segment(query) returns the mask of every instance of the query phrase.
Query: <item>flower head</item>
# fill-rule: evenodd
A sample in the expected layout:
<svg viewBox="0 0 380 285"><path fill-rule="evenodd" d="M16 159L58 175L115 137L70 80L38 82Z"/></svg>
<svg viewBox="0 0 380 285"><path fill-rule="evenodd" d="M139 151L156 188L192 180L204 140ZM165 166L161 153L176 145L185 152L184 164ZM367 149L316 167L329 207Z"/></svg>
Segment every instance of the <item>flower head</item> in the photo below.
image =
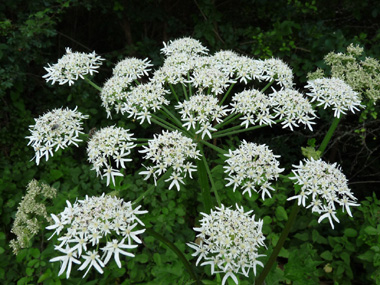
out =
<svg viewBox="0 0 380 285"><path fill-rule="evenodd" d="M168 44L164 42L164 48L161 49L161 52L167 56L176 53L180 52L184 52L191 55L196 54L207 54L208 50L208 49L201 44L198 40L188 37L178 39L174 40L168 42Z"/></svg>
<svg viewBox="0 0 380 285"><path fill-rule="evenodd" d="M315 212L321 215L318 221L319 222L328 217L332 227L334 229L333 218L336 222L340 222L336 216L336 204L342 206L343 211L346 210L348 214L352 217L350 206L359 206L356 202L357 199L355 198L348 187L346 178L336 163L332 164L329 164L321 160L314 160L312 157L311 160L306 159L298 165L292 165L296 168L293 172L295 176L290 178L296 180L296 184L301 186L300 193L287 199L289 200L298 199L298 205L301 205L307 208L312 208L312 212Z"/></svg>
<svg viewBox="0 0 380 285"><path fill-rule="evenodd" d="M229 149L229 154L224 155L229 158L226 160L227 166L224 166L225 171L228 175L226 187L233 185L233 190L235 191L237 187L242 186L244 195L247 191L250 197L252 192L250 191L261 192L263 201L265 199L265 195L272 197L269 190L274 191L270 184L270 180L277 179L279 175L284 169L279 168L279 163L277 159L279 156L273 154L271 150L265 145L258 145L254 143L249 143L244 140L238 149L233 151Z"/></svg>
<svg viewBox="0 0 380 285"><path fill-rule="evenodd" d="M67 207L57 216L52 214L55 224L47 227L48 230L56 230L53 234L59 236L58 240L60 244L54 248L66 255L53 258L50 262L61 261L62 265L59 275L66 271L66 277L69 278L72 263L82 264L78 270L82 270L87 269L83 277L85 276L93 266L99 273L103 273L103 269L113 256L117 265L121 268L120 254L131 257L135 257L133 253L124 250L138 247L133 241L140 244L141 240L137 238L137 235L143 233L145 229L139 230L133 229L139 224L144 225L137 216L138 215L147 213L147 211L139 210L140 206L133 209L131 202L126 202L120 198L103 195L99 197L87 197L83 200L76 201L73 205L67 200ZM105 253L101 257L98 253L98 248ZM83 263L79 260L83 259Z"/></svg>
<svg viewBox="0 0 380 285"><path fill-rule="evenodd" d="M174 169L169 179L165 180L166 182L171 181L169 188L169 190L175 185L178 191L180 190L180 183L184 184L183 180L187 175L192 179L192 172L196 171L196 166L187 159L199 159L200 155L199 150L196 149L197 145L191 139L184 136L177 131L172 132L166 131L168 132L163 131L163 133L159 135L154 135L154 138L148 142L148 146L143 146L145 149L138 152L145 153L145 159L148 159L154 163L154 166L144 167L148 170L139 173L146 175L145 179L147 179L151 176L153 176L155 181L157 176L159 176L166 172L170 168Z"/></svg>
<svg viewBox="0 0 380 285"><path fill-rule="evenodd" d="M102 106L106 109L107 117L111 117L111 109L115 109L116 113L121 112L122 106L126 102L127 96L127 91L129 91L132 85L133 80L129 77L125 76L121 77L117 76L114 76L107 80L102 89L100 95L102 102Z"/></svg>
<svg viewBox="0 0 380 285"><path fill-rule="evenodd" d="M161 109L162 105L168 105L169 101L164 97L169 92L163 88L160 84L149 82L150 83L141 84L133 88L128 92L127 91L125 101L121 108L121 113L127 113L130 115L128 117L139 120L141 125L145 120L150 124L151 114Z"/></svg>
<svg viewBox="0 0 380 285"><path fill-rule="evenodd" d="M150 62L148 58L147 58L143 60L132 57L133 58L127 58L121 61L117 64L113 70L113 75L115 76L122 77L126 77L132 80L134 80L143 77L144 75L148 76L148 71L152 70L149 67L153 66Z"/></svg>
<svg viewBox="0 0 380 285"><path fill-rule="evenodd" d="M180 103L174 108L180 109L181 119L184 123L183 126L187 128L187 130L194 129L195 131L197 124L201 128L195 133L202 133L202 140L206 134L210 138L212 137L210 131L215 131L216 129L212 127L212 122L216 122L218 123L223 122L221 118L227 116L226 106L220 106L216 97L212 95L197 94L190 97L190 99Z"/></svg>
<svg viewBox="0 0 380 285"><path fill-rule="evenodd" d="M56 81L61 85L69 83L70 87L74 82L80 78L84 79L84 75L90 74L91 75L95 72L97 72L97 68L103 63L100 62L104 59L96 55L95 52L89 54L77 52L72 52L70 48L66 48L66 53L63 57L59 59L57 63L44 68L48 73L42 77L48 82L51 81L53 85Z"/></svg>
<svg viewBox="0 0 380 285"><path fill-rule="evenodd" d="M304 86L312 92L306 94L312 98L311 102L317 101L319 106L323 105L324 109L331 106L334 111L334 117L339 118L341 114L346 114L346 111L349 110L354 113L354 112L360 110L357 108L362 107L360 98L357 92L353 91L353 89L343 81L337 78L324 78L308 81L308 86Z"/></svg>
<svg viewBox="0 0 380 285"><path fill-rule="evenodd" d="M262 70L262 74L261 79L267 81L275 80L281 86L287 88L292 88L293 84L293 73L290 67L280 59L270 58L272 59L267 59L263 61Z"/></svg>
<svg viewBox="0 0 380 285"><path fill-rule="evenodd" d="M115 186L115 176L122 176L119 170L121 168L126 168L125 163L133 160L128 157L131 152L131 149L135 147L133 135L129 131L119 127L111 126L109 127L103 128L95 133L88 142L87 150L89 162L93 164L93 168L96 172L98 176L100 175L107 178L107 187L111 179ZM116 169L112 168L116 165Z"/></svg>
<svg viewBox="0 0 380 285"><path fill-rule="evenodd" d="M81 120L89 118L76 110L76 107L74 110L58 108L60 109L55 109L47 113L35 120L36 124L28 127L32 135L25 137L29 139L28 145L32 145L33 146L35 153L36 164L38 165L41 158L45 156L46 160L48 160L49 156L53 156L53 151L57 151L59 148L64 149L71 144L78 146L77 142L83 141L78 138L83 129Z"/></svg>
<svg viewBox="0 0 380 285"><path fill-rule="evenodd" d="M236 211L222 205L220 208L216 207L216 210L211 210L210 214L200 213L204 216L200 221L200 227L193 228L197 233L197 241L186 244L196 251L192 256L198 256L196 263L197 266L202 260L201 266L207 265L211 265L211 274L222 272L226 273L221 284L225 284L229 276L237 283L237 279L235 274L242 274L247 277L251 268L256 276L256 266L258 265L263 267L263 263L257 260L261 255L257 253L260 247L265 246L264 242L265 238L262 233L263 220L254 221L255 216L249 216L254 211L244 212L243 207L239 208L236 204Z"/></svg>

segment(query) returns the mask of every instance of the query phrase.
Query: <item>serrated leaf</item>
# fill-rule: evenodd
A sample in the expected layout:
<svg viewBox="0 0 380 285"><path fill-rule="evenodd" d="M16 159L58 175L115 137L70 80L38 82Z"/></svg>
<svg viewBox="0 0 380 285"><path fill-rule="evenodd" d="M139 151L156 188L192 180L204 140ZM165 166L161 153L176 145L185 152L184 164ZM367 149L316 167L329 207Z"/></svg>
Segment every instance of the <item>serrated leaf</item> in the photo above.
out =
<svg viewBox="0 0 380 285"><path fill-rule="evenodd" d="M323 259L331 261L333 258L333 256L331 252L329 251L325 251L321 254L321 258L323 258Z"/></svg>
<svg viewBox="0 0 380 285"><path fill-rule="evenodd" d="M276 209L275 214L277 219L281 221L285 221L288 220L288 216L286 211L283 206L278 206Z"/></svg>

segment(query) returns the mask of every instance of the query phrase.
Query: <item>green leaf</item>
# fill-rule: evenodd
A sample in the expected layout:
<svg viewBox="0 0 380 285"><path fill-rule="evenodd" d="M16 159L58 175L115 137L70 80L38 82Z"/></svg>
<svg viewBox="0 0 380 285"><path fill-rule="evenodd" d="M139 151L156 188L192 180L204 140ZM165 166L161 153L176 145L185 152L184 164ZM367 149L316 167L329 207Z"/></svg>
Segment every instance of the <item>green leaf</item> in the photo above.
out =
<svg viewBox="0 0 380 285"><path fill-rule="evenodd" d="M303 232L305 233L297 233L294 237L298 239L303 241L307 241L309 238L308 232Z"/></svg>
<svg viewBox="0 0 380 285"><path fill-rule="evenodd" d="M331 252L329 251L324 251L321 255L321 256L323 259L331 261L333 258L333 256Z"/></svg>
<svg viewBox="0 0 380 285"><path fill-rule="evenodd" d="M355 237L357 236L357 232L356 230L351 228L348 228L344 230L344 235L348 237Z"/></svg>
<svg viewBox="0 0 380 285"><path fill-rule="evenodd" d="M34 270L34 268L27 267L26 270L26 274L27 276L31 276L33 274Z"/></svg>
<svg viewBox="0 0 380 285"><path fill-rule="evenodd" d="M320 244L327 244L328 242L326 238L321 235L320 235L318 231L314 229L312 232L312 241Z"/></svg>
<svg viewBox="0 0 380 285"><path fill-rule="evenodd" d="M284 221L288 220L288 216L286 211L283 206L278 206L276 209L275 213L276 217L279 221Z"/></svg>
<svg viewBox="0 0 380 285"><path fill-rule="evenodd" d="M147 254L143 253L141 254L136 255L134 259L136 259L134 260L141 263L145 263L148 262L149 258L149 256Z"/></svg>
<svg viewBox="0 0 380 285"><path fill-rule="evenodd" d="M368 234L369 235L378 235L379 233L377 229L371 226L367 226L364 230L364 232Z"/></svg>
<svg viewBox="0 0 380 285"><path fill-rule="evenodd" d="M50 170L50 178L52 181L57 180L63 176L63 172L59 170L55 169L51 169L53 170Z"/></svg>
<svg viewBox="0 0 380 285"><path fill-rule="evenodd" d="M47 271L43 273L39 278L37 282L37 283L41 283L47 279L52 276L52 273L50 268L46 270Z"/></svg>

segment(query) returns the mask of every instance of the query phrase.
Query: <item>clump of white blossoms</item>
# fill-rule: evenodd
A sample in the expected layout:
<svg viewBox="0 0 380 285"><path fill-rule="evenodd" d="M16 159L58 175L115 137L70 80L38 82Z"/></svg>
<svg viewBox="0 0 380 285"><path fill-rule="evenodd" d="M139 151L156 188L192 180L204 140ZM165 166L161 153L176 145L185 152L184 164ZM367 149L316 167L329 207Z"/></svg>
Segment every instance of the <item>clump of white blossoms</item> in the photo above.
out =
<svg viewBox="0 0 380 285"><path fill-rule="evenodd" d="M245 115L240 118L243 122L240 124L248 128L249 125L261 125L265 124L270 125L276 123L273 120L275 116L271 113L273 104L273 99L259 91L254 89L249 90L245 90L239 93L235 93L231 100L231 113L239 113Z"/></svg>
<svg viewBox="0 0 380 285"><path fill-rule="evenodd" d="M107 118L112 117L111 112L114 108L117 113L121 112L122 107L126 100L127 96L127 92L130 88L133 81L131 78L126 76L122 77L114 76L107 80L102 89L100 95L102 101L102 105L106 110L107 114Z"/></svg>
<svg viewBox="0 0 380 285"><path fill-rule="evenodd" d="M319 106L323 105L324 109L331 106L334 111L334 117L339 118L341 114L346 114L346 111L349 110L354 113L354 112L359 110L359 107L362 107L360 98L357 92L353 91L353 89L342 80L337 78L322 78L309 81L305 87L309 89L311 92L306 94L311 97L311 102L317 101Z"/></svg>
<svg viewBox="0 0 380 285"><path fill-rule="evenodd" d="M276 158L281 157L278 155L274 155L272 151L265 145L258 145L254 143L249 143L244 140L238 149L233 151L229 149L229 153L224 155L229 158L226 160L227 166L223 167L228 175L226 187L233 185L233 191L235 191L237 187L242 187L243 191L243 196L247 191L251 198L251 192L254 191L261 194L263 200L265 200L265 195L272 197L269 190L274 191L269 181L277 179L279 175L284 169L279 168L279 162Z"/></svg>
<svg viewBox="0 0 380 285"><path fill-rule="evenodd" d="M173 55L171 54L183 52L188 54L190 55L203 54L207 54L208 50L208 49L201 44L201 42L195 39L189 37L186 37L178 39L171 41L169 41L167 45L164 41L164 48L161 49L161 52L166 56Z"/></svg>
<svg viewBox="0 0 380 285"><path fill-rule="evenodd" d="M188 176L192 179L192 172L196 172L196 166L191 162L187 160L192 159L200 159L200 153L197 149L197 144L193 143L192 139L184 136L178 131L171 132L167 131L163 131L163 133L158 135L154 135L154 138L148 142L148 146L143 146L144 149L139 151L141 153L145 153L144 159L150 159L154 164L154 166L144 166L146 170L139 173L147 176L143 179L147 181L152 175L156 184L157 176L161 175L172 168L171 176L165 182L172 181L169 187L169 191L175 185L178 191L180 190L180 184L184 184L183 179Z"/></svg>
<svg viewBox="0 0 380 285"><path fill-rule="evenodd" d="M151 61L147 58L143 60L137 58L131 57L132 58L127 58L121 61L115 66L113 70L113 74L114 76L123 77L127 77L132 80L134 80L140 78L144 76L148 76L148 73L151 69L148 67L154 66L149 62Z"/></svg>
<svg viewBox="0 0 380 285"><path fill-rule="evenodd" d="M258 258L266 255L257 254L260 247L265 246L264 242L265 238L262 232L263 220L255 221L255 215L249 216L253 211L244 212L243 207L239 208L236 204L236 210L231 210L230 207L226 207L222 204L220 208L216 207L216 210L211 210L211 214L201 213L204 217L200 221L200 227L193 228L197 233L197 243L192 242L186 244L196 251L192 256L198 256L196 263L197 266L202 260L201 266L207 265L211 265L211 274L224 272L225 274L221 284L226 284L228 278L231 277L238 285L238 281L235 274L242 274L247 277L251 268L256 276L256 266L258 265L263 267L263 263L258 260Z"/></svg>
<svg viewBox="0 0 380 285"><path fill-rule="evenodd" d="M38 165L42 157L45 157L48 161L49 156L53 156L53 151L58 151L59 149L63 149L72 144L78 147L77 142L83 141L78 138L79 134L83 134L82 122L81 120L89 118L75 109L74 110L58 108L51 111L35 119L36 125L30 125L29 128L31 135L26 137L29 141L28 145L30 145L34 148L36 164Z"/></svg>
<svg viewBox="0 0 380 285"><path fill-rule="evenodd" d="M44 183L40 183L33 179L27 186L27 192L18 206L11 232L16 235L16 239L10 240L10 246L12 249L14 254L18 254L21 249L31 246L31 239L38 234L41 229L44 221L52 222L52 219L48 216L46 208L47 200L50 200L56 197L57 191L56 189Z"/></svg>
<svg viewBox="0 0 380 285"><path fill-rule="evenodd" d="M45 69L48 73L42 77L48 82L51 81L53 85L56 81L61 85L68 83L71 86L74 82L80 78L84 79L84 75L88 74L93 75L94 72L98 72L97 70L102 63L103 58L95 54L95 51L91 53L87 54L88 53L72 52L71 48L66 48L66 53L63 57L59 59L57 63L52 65L48 64L48 67L45 67Z"/></svg>
<svg viewBox="0 0 380 285"><path fill-rule="evenodd" d="M315 111L310 103L302 94L297 91L293 89L282 89L279 91L275 91L273 88L273 93L269 95L271 97L274 107L274 112L277 119L283 119L282 124L284 128L290 128L293 132L293 127L299 127L299 124L302 124L308 127L310 131L313 131L312 125L316 123L312 121L316 118Z"/></svg>
<svg viewBox="0 0 380 285"><path fill-rule="evenodd" d="M179 102L175 108L180 109L179 114L181 114L181 120L184 122L183 125L188 130L192 129L196 131L195 133L197 134L201 133L202 139L207 135L210 139L212 138L211 131L216 131L216 129L212 127L212 122L220 123L224 120L221 119L227 115L227 110L224 109L228 106L220 106L216 97L212 95L197 94L190 97L190 99L183 102Z"/></svg>
<svg viewBox="0 0 380 285"><path fill-rule="evenodd" d="M293 73L290 67L280 59L270 58L272 59L267 59L263 61L263 64L262 69L263 73L261 77L262 80L269 81L274 80L283 87L288 88L292 88L293 84Z"/></svg>
<svg viewBox="0 0 380 285"><path fill-rule="evenodd" d="M143 233L145 229L137 230L138 224L144 226L143 222L136 216L147 213L147 211L139 210L141 206L133 207L130 201L126 202L122 199L111 196L107 196L103 195L99 197L94 196L90 197L86 196L86 199L77 201L72 205L68 200L64 211L57 215L51 214L54 224L45 228L49 230L54 230L53 234L49 239L55 235L58 236L59 245L55 246L55 250L62 252L63 255L51 259L50 262L61 261L60 275L66 271L66 278L69 278L72 266L72 263L81 264L78 270L83 270L87 268L84 278L93 266L101 275L105 266L109 261L113 257L119 268L121 268L120 254L134 258L134 254L125 250L136 248L142 242L138 236Z"/></svg>
<svg viewBox="0 0 380 285"><path fill-rule="evenodd" d="M88 158L89 162L93 164L93 169L96 170L97 176L106 177L108 186L111 179L115 186L115 176L123 176L119 169L120 168L126 168L125 163L133 160L128 157L132 150L136 145L131 141L135 140L132 133L125 129L119 127L111 126L109 127L103 128L96 132L89 140L87 148Z"/></svg>
<svg viewBox="0 0 380 285"><path fill-rule="evenodd" d="M329 164L321 160L314 160L312 157L311 160L306 159L298 165L293 165L296 169L292 171L295 176L289 178L296 180L296 184L300 185L301 189L299 194L288 198L288 200L298 199L298 205L301 205L307 208L312 208L312 212L315 212L321 215L317 222L319 223L326 218L328 218L333 229L334 229L333 219L334 220L339 223L339 221L336 215L336 208L335 204L342 206L342 211L346 210L348 215L352 217L350 206L360 206L356 202L357 198L355 198L348 187L346 178L337 164Z"/></svg>
<svg viewBox="0 0 380 285"><path fill-rule="evenodd" d="M141 125L145 120L151 125L151 114L162 108L162 105L169 105L169 101L164 96L170 92L166 90L159 84L152 82L148 83L142 84L136 86L126 93L126 97L121 109L122 114L128 113L128 118L131 118L139 120Z"/></svg>

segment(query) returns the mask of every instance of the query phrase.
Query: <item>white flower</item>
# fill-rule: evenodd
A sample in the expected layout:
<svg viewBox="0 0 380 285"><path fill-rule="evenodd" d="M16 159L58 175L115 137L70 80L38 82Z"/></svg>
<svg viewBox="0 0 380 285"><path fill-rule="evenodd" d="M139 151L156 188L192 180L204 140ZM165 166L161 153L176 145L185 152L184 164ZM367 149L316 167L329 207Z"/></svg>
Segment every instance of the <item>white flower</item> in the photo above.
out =
<svg viewBox="0 0 380 285"><path fill-rule="evenodd" d="M265 195L272 197L269 190L274 191L269 182L271 180L277 179L279 175L284 169L279 168L279 163L277 159L279 156L273 154L273 152L265 145L258 145L254 143L249 143L243 140L239 148L235 151L229 150L229 154L225 154L229 158L226 160L227 166L223 167L228 175L226 187L233 185L234 186L233 191L240 186L244 189L242 194L244 195L247 191L250 197L252 191L262 194L262 199L265 200Z"/></svg>
<svg viewBox="0 0 380 285"><path fill-rule="evenodd" d="M104 59L96 55L95 52L89 54L76 52L72 52L70 48L66 48L66 53L63 57L59 59L57 63L52 65L49 64L45 69L48 73L42 77L48 82L51 81L53 85L56 81L61 85L68 83L71 85L80 78L84 79L84 75L90 74L91 75L95 72L97 72L97 68L103 63L100 62Z"/></svg>
<svg viewBox="0 0 380 285"><path fill-rule="evenodd" d="M59 248L55 248L65 254L64 256L61 256L50 259L50 263L51 262L61 261L62 263L60 270L58 274L59 275L61 275L66 269L66 278L68 279L70 275L72 266L72 263L81 264L81 262L75 258L76 256L76 252L67 245L65 249Z"/></svg>
<svg viewBox="0 0 380 285"><path fill-rule="evenodd" d="M249 216L254 211L244 212L243 207L239 208L236 204L236 210L232 210L222 204L220 208L216 207L216 210L211 210L210 214L201 213L203 217L200 221L200 227L194 228L197 233L197 243L193 242L186 244L196 251L191 256L199 256L196 262L196 266L203 260L200 266L211 265L211 274L223 272L225 273L222 284L226 283L229 276L237 283L236 274L242 274L247 277L251 268L256 276L256 266L258 265L263 267L263 263L256 259L265 255L257 254L260 247L265 246L264 242L265 238L262 233L263 220L255 221L255 216Z"/></svg>
<svg viewBox="0 0 380 285"><path fill-rule="evenodd" d="M120 77L126 77L132 80L134 80L143 77L144 75L148 76L148 71L150 71L149 67L153 66L150 62L148 58L147 58L143 60L132 57L131 58L127 58L121 61L117 64L113 70L113 75Z"/></svg>
<svg viewBox="0 0 380 285"><path fill-rule="evenodd" d="M90 197L86 196L86 199L77 201L72 205L67 201L67 206L63 212L53 217L55 224L46 228L50 230L55 230L54 234L61 236L57 239L61 242L55 249L64 253L66 255L53 258L51 262L59 261L63 262L59 275L67 269L67 279L70 274L72 263L81 264L80 258L84 260L78 270L83 270L87 268L83 278L93 266L99 273L103 273L103 268L113 255L118 266L121 266L119 253L132 257L135 255L124 250L138 247L134 242L141 244L142 242L138 236L143 233L146 229L137 229L138 224L144 225L137 215L148 213L141 209L141 205L133 209L131 202L126 202L121 199L103 194L101 197ZM98 254L98 249L103 250L104 254L101 258ZM124 244L127 238L129 244ZM81 253L85 251L85 256Z"/></svg>
<svg viewBox="0 0 380 285"><path fill-rule="evenodd" d="M35 153L36 164L38 165L41 158L45 156L46 160L48 160L49 156L53 156L53 151L56 151L60 149L64 149L71 144L78 146L77 142L81 142L79 138L79 134L83 134L82 129L83 131L81 120L89 118L75 109L74 110L58 108L60 109L55 109L47 113L35 120L36 124L28 127L32 135L25 137L30 140L28 144L33 146Z"/></svg>
<svg viewBox="0 0 380 285"><path fill-rule="evenodd" d="M334 111L334 117L339 118L341 114L345 114L349 110L352 112L358 111L360 107L365 108L361 104L360 98L357 92L353 91L353 89L343 81L337 78L324 78L308 81L308 86L304 86L312 91L306 94L312 98L311 102L317 101L319 103L318 106L322 105L324 109L331 106Z"/></svg>
<svg viewBox="0 0 380 285"><path fill-rule="evenodd" d="M293 172L295 176L290 178L296 180L296 184L301 186L300 194L288 198L288 200L298 199L298 204L308 208L312 207L312 212L315 212L321 215L318 220L319 224L323 219L328 218L333 229L334 227L333 220L340 222L336 216L336 208L335 204L342 206L342 211L346 210L348 214L352 217L350 206L360 206L356 202L357 199L355 198L348 187L346 178L336 163L332 164L329 164L321 160L314 160L312 157L311 160L306 159L298 165L292 165L296 168Z"/></svg>
<svg viewBox="0 0 380 285"><path fill-rule="evenodd" d="M196 54L207 54L208 49L201 44L198 40L189 37L186 37L182 38L170 41L167 43L164 42L164 48L161 49L161 52L167 56L175 53L184 52L191 55Z"/></svg>
<svg viewBox="0 0 380 285"><path fill-rule="evenodd" d="M115 162L117 168L125 168L125 162L129 162L133 160L127 157L131 152L131 151L136 145L131 141L136 140L129 131L119 127L111 126L109 127L103 128L95 133L88 142L87 152L89 162L93 164L93 168L96 172L98 176L105 177L107 178L107 187L111 179L115 186L115 176L123 176L118 169L112 168L112 162Z"/></svg>
<svg viewBox="0 0 380 285"><path fill-rule="evenodd" d="M200 154L196 144L191 139L184 136L177 131L171 132L167 131L163 131L163 133L159 135L154 135L154 138L148 142L148 146L143 146L144 149L139 151L141 153L145 153L144 159L150 159L154 164L154 166L144 166L147 170L139 173L139 174L146 175L145 180L153 175L155 182L157 177L166 172L169 168L173 168L173 171L170 177L166 181L172 181L169 187L170 190L175 185L179 191L180 189L180 183L184 184L183 180L187 174L191 177L191 172L194 172L196 168L192 163L187 161L189 159L200 159Z"/></svg>
<svg viewBox="0 0 380 285"><path fill-rule="evenodd" d="M225 117L227 114L226 106L220 106L216 97L212 95L197 94L190 97L189 100L185 100L184 102L179 102L175 108L180 110L178 114L181 114L181 120L186 123L182 125L187 128L187 131L191 129L195 130L197 125L199 124L199 130L196 131L197 134L202 132L202 140L207 133L208 138L212 138L211 131L216 131L216 129L212 127L211 123L215 121L217 123L222 122L222 117Z"/></svg>
<svg viewBox="0 0 380 285"><path fill-rule="evenodd" d="M169 101L164 97L169 92L163 88L160 84L149 82L150 83L141 84L131 89L130 91L126 92L125 98L125 102L122 104L121 109L122 114L127 113L129 118L140 120L141 125L146 119L150 125L151 114L161 109L162 105L168 105Z"/></svg>
<svg viewBox="0 0 380 285"><path fill-rule="evenodd" d="M267 59L263 61L262 70L262 74L259 78L262 80L269 81L274 80L279 83L280 86L287 88L292 88L293 86L293 74L291 68L285 63L281 60L280 59L270 58L272 59Z"/></svg>

